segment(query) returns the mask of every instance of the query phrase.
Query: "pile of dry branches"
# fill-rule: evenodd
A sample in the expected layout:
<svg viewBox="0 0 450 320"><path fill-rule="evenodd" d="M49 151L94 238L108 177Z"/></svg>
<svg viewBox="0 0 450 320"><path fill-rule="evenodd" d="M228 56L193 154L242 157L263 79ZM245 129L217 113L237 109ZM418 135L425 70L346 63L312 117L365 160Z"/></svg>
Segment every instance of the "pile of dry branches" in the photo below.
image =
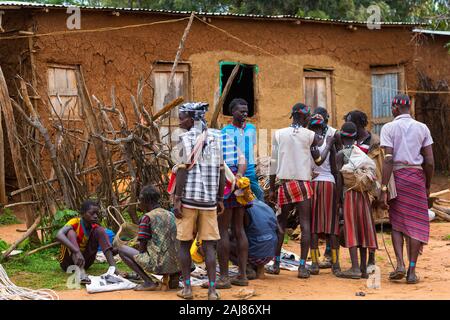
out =
<svg viewBox="0 0 450 320"><path fill-rule="evenodd" d="M131 95L130 105L124 106L116 96L112 87L109 105L103 102L88 93L81 69L77 73L78 92L77 105L81 112L81 121L71 121L71 116L58 115L48 96L48 113L55 116L53 121L43 121L30 99L29 93L35 89L21 78L17 78L19 98L9 100L19 117L7 126L8 134L15 125L15 137L11 141L17 144L17 153L13 153L16 172L20 174L27 185L23 185L11 195L21 195L33 215L34 222L21 240L36 233L38 226L48 240L54 213L59 209L69 208L77 210L83 201L89 198L96 198L104 209L110 205L126 210L134 223L138 223L138 217L136 212L137 196L142 186L152 184L160 190L163 204L168 205L167 186L169 172L173 164L170 158L171 146L162 142L160 131L164 118L169 112L183 101L182 96L168 103L158 114L152 114L152 106L146 106L143 99L144 81L139 81L136 95ZM133 110L133 116L127 118L125 110ZM7 256L14 247L14 243L3 256ZM108 225L113 228L117 226L107 220ZM60 107L63 111L70 101Z"/></svg>

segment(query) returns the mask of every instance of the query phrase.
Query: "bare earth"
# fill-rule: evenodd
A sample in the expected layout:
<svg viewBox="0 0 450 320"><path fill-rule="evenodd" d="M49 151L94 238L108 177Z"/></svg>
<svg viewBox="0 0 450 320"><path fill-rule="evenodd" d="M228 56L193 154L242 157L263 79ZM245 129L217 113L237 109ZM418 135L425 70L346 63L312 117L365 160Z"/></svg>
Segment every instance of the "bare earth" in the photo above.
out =
<svg viewBox="0 0 450 320"><path fill-rule="evenodd" d="M380 232L378 236L379 249L377 253L377 264L381 269L382 276L381 289L367 289L366 280L355 280L339 279L332 275L330 269L321 270L320 276L313 276L309 279L298 279L295 272L282 270L280 275L266 275L266 279L250 281L250 286L243 288L254 289L256 293L252 300L262 299L275 300L305 300L342 299L346 300L401 299L450 299L450 241L443 238L450 235L450 223L439 222L433 223L431 225L431 234L429 244L424 247L424 253L419 258L417 271L421 278L421 282L416 285L407 285L404 280L397 283L388 281L388 275L392 270L383 243ZM177 300L176 291L160 292L146 292L124 291L105 293L89 294L84 290L77 290L57 291L61 299L100 300ZM0 237L10 243L22 234L14 230L25 228L23 224L11 226L0 227ZM229 290L221 290L222 299L238 299L237 294L242 287L233 287ZM341 267L346 268L350 267L350 262L347 248L341 248ZM203 300L207 299L207 290L195 287L194 291L195 299ZM299 254L299 241L290 241L284 248ZM448 188L448 178L442 180L433 188L432 192ZM395 258L389 235L384 234L385 240L391 257L395 264ZM355 296L355 292L365 292L365 297ZM446 194L445 198L450 198L450 194Z"/></svg>
<svg viewBox="0 0 450 320"><path fill-rule="evenodd" d="M388 274L392 269L385 251L380 232L378 236L379 248L377 252L377 265L381 268L382 278L381 289L367 289L366 280L355 280L339 279L332 275L330 269L321 270L321 274L305 280L296 278L296 272L282 270L280 275L266 275L266 279L250 281L250 286L244 289L254 289L256 293L252 300L262 299L273 300L292 300L297 299L306 300L341 299L348 300L355 299L359 300L372 299L450 299L450 241L442 239L450 234L450 223L431 223L431 235L429 245L425 246L423 255L419 258L417 271L423 281L416 285L406 285L404 280L397 283L393 283L387 280ZM178 299L175 291L161 292L146 292L124 291L90 294L83 290L76 290L58 291L60 299L69 300L168 300ZM15 231L17 228L21 229L24 225L15 225L0 228L1 237L9 242L21 234ZM221 291L222 299L238 299L237 294L241 287L234 286L230 289ZM350 266L348 251L344 247L341 251L341 264L345 268ZM207 298L207 290L195 287L194 291L195 299L203 300ZM299 253L299 242L291 241L284 247L288 250ZM385 240L392 259L395 259L389 236L385 234ZM355 296L355 293L361 291L365 293L364 297Z"/></svg>

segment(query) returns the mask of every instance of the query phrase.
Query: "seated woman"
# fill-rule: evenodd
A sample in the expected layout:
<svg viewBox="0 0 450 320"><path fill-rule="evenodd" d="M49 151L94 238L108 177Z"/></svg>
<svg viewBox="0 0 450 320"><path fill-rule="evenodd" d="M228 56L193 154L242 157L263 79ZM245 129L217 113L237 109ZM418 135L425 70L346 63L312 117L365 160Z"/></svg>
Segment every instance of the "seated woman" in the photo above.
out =
<svg viewBox="0 0 450 320"><path fill-rule="evenodd" d="M99 204L92 200L87 200L82 203L80 213L80 217L74 218L67 222L66 225L59 230L56 236L56 240L61 243L61 247L59 259L61 267L65 272L70 265L77 265L81 270L81 284L87 284L91 283L84 271L90 267L94 263L99 246L100 246L110 266L116 266L113 256L113 249L105 229L98 224ZM116 267L116 274L118 272Z"/></svg>
<svg viewBox="0 0 450 320"><path fill-rule="evenodd" d="M150 278L149 274L165 275L165 278L169 277L169 289L178 289L179 275L181 268L178 262L179 242L176 238L176 232L175 215L159 206L160 194L153 186L145 186L139 195L140 209L147 213L140 219L138 239L139 243L139 250L126 246L119 247L119 254L122 260L145 281L134 289L140 291L152 291L157 289L158 285Z"/></svg>

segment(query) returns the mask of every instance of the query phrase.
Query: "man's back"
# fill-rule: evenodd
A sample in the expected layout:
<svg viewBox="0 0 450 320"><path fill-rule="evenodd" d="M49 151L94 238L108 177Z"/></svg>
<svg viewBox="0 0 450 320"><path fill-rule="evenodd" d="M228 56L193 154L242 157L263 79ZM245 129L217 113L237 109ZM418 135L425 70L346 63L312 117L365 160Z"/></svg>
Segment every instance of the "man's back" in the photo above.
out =
<svg viewBox="0 0 450 320"><path fill-rule="evenodd" d="M272 157L271 174L276 174L279 179L292 180L297 180L310 181L312 172L311 168L313 164L310 149L315 137L315 133L312 131L302 127L298 128L288 127L276 131L272 140Z"/></svg>
<svg viewBox="0 0 450 320"><path fill-rule="evenodd" d="M429 129L426 125L413 119L409 114L405 114L398 116L391 122L383 126L381 133L381 147L390 147L394 149L393 159L395 163L400 163L410 165L422 165L423 159L421 152L422 148L432 144L433 142Z"/></svg>

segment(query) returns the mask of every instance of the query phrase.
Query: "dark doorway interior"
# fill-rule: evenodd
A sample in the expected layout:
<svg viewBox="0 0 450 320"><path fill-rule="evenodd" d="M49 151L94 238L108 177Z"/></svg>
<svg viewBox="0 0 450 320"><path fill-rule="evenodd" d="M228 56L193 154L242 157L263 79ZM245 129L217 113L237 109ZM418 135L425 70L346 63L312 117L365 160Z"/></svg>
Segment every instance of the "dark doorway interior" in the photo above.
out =
<svg viewBox="0 0 450 320"><path fill-rule="evenodd" d="M253 65L240 64L239 70L231 86L230 90L224 103L222 111L224 115L230 116L229 105L231 101L235 98L241 98L247 101L248 103L249 112L248 116L253 117L256 111L255 102L254 81L254 77L257 67ZM236 63L228 62L220 64L220 89L221 95Z"/></svg>

